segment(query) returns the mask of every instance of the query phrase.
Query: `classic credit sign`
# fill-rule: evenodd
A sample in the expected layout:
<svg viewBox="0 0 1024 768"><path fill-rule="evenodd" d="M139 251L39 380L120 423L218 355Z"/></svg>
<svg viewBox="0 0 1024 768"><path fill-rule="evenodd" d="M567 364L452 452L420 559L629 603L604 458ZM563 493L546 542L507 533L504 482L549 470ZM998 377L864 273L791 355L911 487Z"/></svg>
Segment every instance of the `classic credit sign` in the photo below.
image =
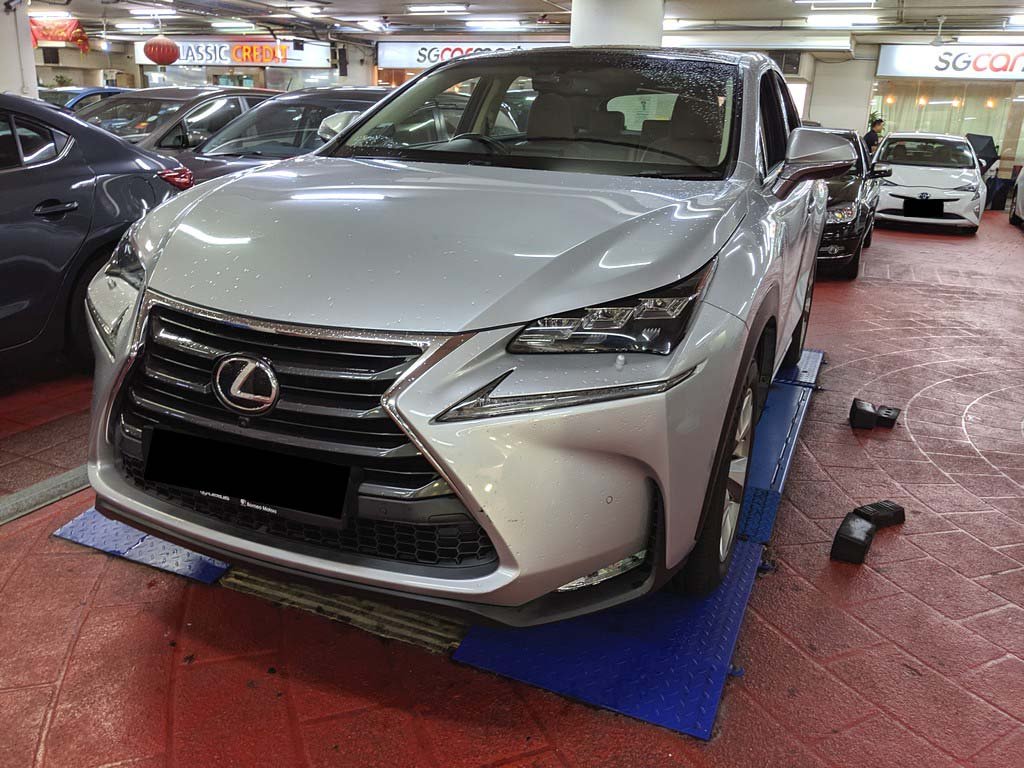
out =
<svg viewBox="0 0 1024 768"><path fill-rule="evenodd" d="M885 44L881 46L877 75L883 77L901 77L1002 80L1024 80L1024 46L1004 45L891 45Z"/></svg>
<svg viewBox="0 0 1024 768"><path fill-rule="evenodd" d="M194 66L264 66L330 68L330 46L324 43L305 42L302 50L297 50L292 41L254 38L174 38L181 53L175 65ZM136 61L141 64L153 64L144 53L144 42L135 42Z"/></svg>
<svg viewBox="0 0 1024 768"><path fill-rule="evenodd" d="M378 46L378 68L400 68L423 69L442 61L471 53L501 50L522 50L566 44L555 42L488 42L464 40L460 41L398 42L381 42Z"/></svg>

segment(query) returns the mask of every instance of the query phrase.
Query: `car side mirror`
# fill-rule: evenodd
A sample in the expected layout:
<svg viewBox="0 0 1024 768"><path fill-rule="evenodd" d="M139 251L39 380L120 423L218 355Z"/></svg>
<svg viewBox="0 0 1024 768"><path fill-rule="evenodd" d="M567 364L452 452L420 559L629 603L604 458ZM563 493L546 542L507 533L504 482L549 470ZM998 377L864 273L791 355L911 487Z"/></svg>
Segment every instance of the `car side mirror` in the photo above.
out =
<svg viewBox="0 0 1024 768"><path fill-rule="evenodd" d="M872 179L879 178L887 178L893 176L893 170L890 165L876 163L871 168L867 177Z"/></svg>
<svg viewBox="0 0 1024 768"><path fill-rule="evenodd" d="M331 140L351 124L355 118L362 114L358 111L342 111L328 116L323 119L320 124L317 133L325 142Z"/></svg>
<svg viewBox="0 0 1024 768"><path fill-rule="evenodd" d="M821 179L830 179L848 172L857 163L857 156L854 148L849 139L842 136L819 130L801 127L796 129L790 134L784 163L772 192L780 199L785 199L802 181Z"/></svg>

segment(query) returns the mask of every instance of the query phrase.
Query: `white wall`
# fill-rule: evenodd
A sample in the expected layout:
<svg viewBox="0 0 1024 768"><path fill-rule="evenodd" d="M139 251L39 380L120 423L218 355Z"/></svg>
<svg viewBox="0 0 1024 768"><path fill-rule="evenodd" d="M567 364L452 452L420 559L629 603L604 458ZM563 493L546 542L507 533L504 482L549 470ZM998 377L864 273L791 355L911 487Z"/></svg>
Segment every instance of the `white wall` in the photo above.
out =
<svg viewBox="0 0 1024 768"><path fill-rule="evenodd" d="M355 86L360 85L376 85L374 74L374 51L369 47L346 44L338 47L344 47L347 52L348 66L348 76L338 78L338 84Z"/></svg>
<svg viewBox="0 0 1024 768"><path fill-rule="evenodd" d="M28 21L24 5L11 13L0 12L0 93L7 92L32 97L37 97L36 75L31 43L31 39Z"/></svg>
<svg viewBox="0 0 1024 768"><path fill-rule="evenodd" d="M877 63L875 59L855 59L839 63L817 62L812 87L808 119L820 122L825 127L852 129L862 134L866 132L869 113L869 105Z"/></svg>

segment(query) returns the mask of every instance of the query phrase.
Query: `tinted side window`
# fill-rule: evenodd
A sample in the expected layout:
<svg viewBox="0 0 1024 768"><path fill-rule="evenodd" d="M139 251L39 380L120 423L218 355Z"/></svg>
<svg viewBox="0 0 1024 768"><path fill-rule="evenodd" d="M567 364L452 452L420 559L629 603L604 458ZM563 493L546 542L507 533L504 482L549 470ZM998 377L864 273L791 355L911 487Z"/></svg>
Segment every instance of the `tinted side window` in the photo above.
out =
<svg viewBox="0 0 1024 768"><path fill-rule="evenodd" d="M783 106L787 123L790 131L791 131L801 126L802 122L788 86L783 78L777 75L775 75L782 98Z"/></svg>
<svg viewBox="0 0 1024 768"><path fill-rule="evenodd" d="M772 72L761 77L760 88L760 116L762 124L761 135L766 165L769 171L784 160L788 133L783 116L781 103Z"/></svg>
<svg viewBox="0 0 1024 768"><path fill-rule="evenodd" d="M56 158L58 154L58 147L53 133L45 128L16 119L15 123L17 136L20 145L23 164L27 166L48 162ZM65 143L61 141L61 146Z"/></svg>
<svg viewBox="0 0 1024 768"><path fill-rule="evenodd" d="M4 169L16 167L20 164L18 149L11 122L9 116L0 113L0 169Z"/></svg>
<svg viewBox="0 0 1024 768"><path fill-rule="evenodd" d="M233 119L241 114L241 108L237 98L232 97L215 100L203 105L196 111L186 117L185 122L188 130L199 132L208 136L213 134L225 126Z"/></svg>
<svg viewBox="0 0 1024 768"><path fill-rule="evenodd" d="M91 94L80 99L74 106L74 111L77 111L98 102L103 98L103 94Z"/></svg>

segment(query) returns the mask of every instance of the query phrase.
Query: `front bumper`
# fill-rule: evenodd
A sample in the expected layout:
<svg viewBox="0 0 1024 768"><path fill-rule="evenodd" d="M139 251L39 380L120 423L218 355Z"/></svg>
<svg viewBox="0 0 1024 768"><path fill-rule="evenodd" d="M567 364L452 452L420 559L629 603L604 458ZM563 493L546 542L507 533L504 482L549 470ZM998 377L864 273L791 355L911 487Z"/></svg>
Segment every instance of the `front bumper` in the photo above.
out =
<svg viewBox="0 0 1024 768"><path fill-rule="evenodd" d="M865 234L866 224L859 220L840 224L828 224L824 227L822 236L817 253L818 263L823 266L828 265L840 266L850 261L857 252L861 245Z"/></svg>
<svg viewBox="0 0 1024 768"><path fill-rule="evenodd" d="M614 365L616 356L557 355L514 358L503 351L515 329L499 329L466 336L431 338L420 360L382 398L392 417L455 492L453 500L484 529L496 553L493 565L462 570L415 567L378 557L342 557L334 552L267 537L205 517L130 480L112 423L133 365L139 357L147 313L145 303L131 340L126 329L112 356L93 326L97 361L88 469L100 509L160 535L223 558L339 586L464 610L509 624L529 624L598 609L644 594L684 561L696 538L705 493L746 331L740 320L710 305L702 305L673 365L694 370L688 378L662 393L513 416L449 423L435 421L436 415L510 368L514 369L498 390L514 394L621 385L624 377L653 380L665 360L646 355L630 356L623 368ZM646 565L601 584L561 593L561 586L646 549ZM359 513L376 498L360 496Z"/></svg>
<svg viewBox="0 0 1024 768"><path fill-rule="evenodd" d="M985 201L983 193L975 198L975 193L929 188L889 186L881 188L876 218L880 220L913 224L924 224L951 227L975 227L979 225ZM914 211L915 207L921 208L923 203L928 203L933 210L923 211Z"/></svg>

